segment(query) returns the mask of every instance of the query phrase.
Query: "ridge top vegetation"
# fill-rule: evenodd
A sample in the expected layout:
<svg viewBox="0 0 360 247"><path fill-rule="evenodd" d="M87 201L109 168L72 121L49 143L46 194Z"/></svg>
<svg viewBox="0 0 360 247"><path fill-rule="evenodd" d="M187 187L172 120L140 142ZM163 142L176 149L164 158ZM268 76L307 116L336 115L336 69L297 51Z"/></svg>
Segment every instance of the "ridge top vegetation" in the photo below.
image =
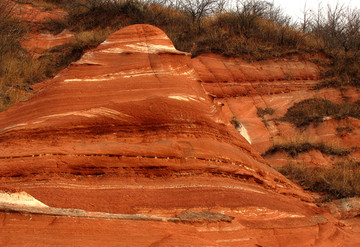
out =
<svg viewBox="0 0 360 247"><path fill-rule="evenodd" d="M241 56L253 60L272 59L296 54L308 60L306 54L323 54L327 59L317 61L324 68L324 82L319 84L318 88L332 86L337 87L352 86L359 87L360 69L359 61L360 39L360 14L358 9L350 9L338 4L335 8L320 8L317 13L304 12L304 19L298 23L294 22L282 12L281 8L268 1L262 0L239 0L230 6L230 0L187 0L183 1L171 0L152 0L148 1L132 0L14 0L13 2L3 1L0 6L0 110L5 110L13 104L28 97L31 93L32 84L54 76L58 71L79 58L84 51L101 43L108 35L124 26L140 23L152 24L164 30L178 50L190 52L194 56L207 51L233 57ZM21 22L11 10L15 7L14 3L31 4L44 10L59 8L65 10L69 15L62 21L50 20L40 26L40 30L56 34L66 29L74 33L75 39L68 44L48 50L36 59L30 57L20 44L26 34L34 31L31 25Z"/></svg>

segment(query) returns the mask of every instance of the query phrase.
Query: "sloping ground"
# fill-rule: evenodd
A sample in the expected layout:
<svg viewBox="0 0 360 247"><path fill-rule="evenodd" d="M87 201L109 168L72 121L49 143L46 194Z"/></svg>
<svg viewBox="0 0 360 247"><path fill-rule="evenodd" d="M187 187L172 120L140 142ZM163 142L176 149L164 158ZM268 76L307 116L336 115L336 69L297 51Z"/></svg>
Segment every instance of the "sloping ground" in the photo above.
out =
<svg viewBox="0 0 360 247"><path fill-rule="evenodd" d="M62 21L67 15L67 13L62 10L58 9L48 10L46 12L44 8L36 7L31 4L18 4L11 0L3 0L1 4L1 6L5 6L7 10L13 13L16 17L16 18L33 26L33 25L37 25L42 24L46 22L52 21Z"/></svg>
<svg viewBox="0 0 360 247"><path fill-rule="evenodd" d="M330 215L314 205L310 196L267 165L263 159L231 125L221 109L204 90L200 78L193 68L190 55L176 50L169 39L161 30L149 25L134 25L116 32L97 48L86 53L80 60L61 72L30 100L19 103L0 115L0 187L5 188L0 200L2 231L0 238L1 245L18 245L145 246L270 246L350 246L359 242L359 238Z"/></svg>
<svg viewBox="0 0 360 247"><path fill-rule="evenodd" d="M52 25L58 25L66 20L68 13L63 10L58 9L46 10L43 8L34 6L31 4L19 4L9 0L4 0L0 5L2 7L13 16L14 16L23 23L26 23L31 32L27 33L21 42L21 46L34 58L36 58L43 53L43 52L56 46L66 44L73 40L74 36L70 31L66 30L59 33L50 32L48 29Z"/></svg>
<svg viewBox="0 0 360 247"><path fill-rule="evenodd" d="M360 120L353 118L338 120L329 118L318 124L303 128L296 128L293 124L280 120L294 104L310 98L322 98L339 103L348 101L353 102L359 99L360 91L355 89L342 90L331 88L327 88L319 90L313 90L314 86L321 81L321 68L308 60L313 59L324 59L320 54L306 59L296 56L281 59L249 62L239 58L226 58L219 55L209 54L204 54L193 59L194 68L202 80L205 90L214 97L214 101L220 105L228 120L236 117L241 124L248 140L258 152L264 153L273 145L280 142L309 142L313 143L323 142L327 144L346 148L350 150L359 145L360 132L358 127ZM338 157L331 157L318 151L311 151L311 153L301 154L294 159L285 153L278 153L265 157L272 166L278 166L288 164L290 160L311 165L325 164L329 165L339 161ZM360 158L359 149L355 149L346 159L359 162ZM257 115L258 109L272 108L273 113L261 116ZM339 133L338 127L352 127L352 133Z"/></svg>

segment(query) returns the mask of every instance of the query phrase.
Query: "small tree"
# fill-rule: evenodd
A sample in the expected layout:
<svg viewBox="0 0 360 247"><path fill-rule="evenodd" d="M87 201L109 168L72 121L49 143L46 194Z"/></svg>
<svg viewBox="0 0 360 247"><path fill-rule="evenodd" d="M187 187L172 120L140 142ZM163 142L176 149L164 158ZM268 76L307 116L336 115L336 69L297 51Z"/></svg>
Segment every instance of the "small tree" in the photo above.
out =
<svg viewBox="0 0 360 247"><path fill-rule="evenodd" d="M326 48L333 51L339 48L347 54L350 50L357 53L360 49L360 13L358 9L354 9L346 8L342 5L337 4L333 9L329 5L324 16L320 6L316 15L313 17L314 21L312 24L312 32L317 36L323 39L325 43Z"/></svg>
<svg viewBox="0 0 360 247"><path fill-rule="evenodd" d="M191 18L194 24L196 23L197 30L199 33L201 26L201 21L203 17L215 12L219 9L223 8L225 5L226 1L224 0L185 0L180 2L180 8L188 14Z"/></svg>

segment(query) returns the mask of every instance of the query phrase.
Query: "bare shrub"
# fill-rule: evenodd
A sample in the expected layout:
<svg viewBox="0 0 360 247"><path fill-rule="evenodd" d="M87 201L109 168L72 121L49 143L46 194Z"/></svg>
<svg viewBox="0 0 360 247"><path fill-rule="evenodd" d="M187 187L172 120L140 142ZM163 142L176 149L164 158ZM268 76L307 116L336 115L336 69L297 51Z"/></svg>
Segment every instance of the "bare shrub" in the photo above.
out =
<svg viewBox="0 0 360 247"><path fill-rule="evenodd" d="M312 21L309 23L312 35L322 40L323 48L326 53L332 58L332 65L325 74L326 80L318 86L318 88L330 86L336 87L343 86L353 86L360 87L360 81L360 9L352 9L338 3L334 8L328 7L324 10L320 4L319 9L312 17Z"/></svg>
<svg viewBox="0 0 360 247"><path fill-rule="evenodd" d="M200 31L202 19L210 14L215 12L218 8L217 8L219 3L223 4L223 2L219 2L218 0L185 0L181 1L179 6L181 10L188 14L191 17L192 21L196 26L198 32Z"/></svg>

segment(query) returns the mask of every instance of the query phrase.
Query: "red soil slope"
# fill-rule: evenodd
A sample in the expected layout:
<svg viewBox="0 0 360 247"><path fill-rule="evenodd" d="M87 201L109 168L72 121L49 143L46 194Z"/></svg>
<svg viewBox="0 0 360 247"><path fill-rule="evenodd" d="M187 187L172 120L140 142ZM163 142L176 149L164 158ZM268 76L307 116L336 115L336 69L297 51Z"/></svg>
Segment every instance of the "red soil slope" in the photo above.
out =
<svg viewBox="0 0 360 247"><path fill-rule="evenodd" d="M116 32L97 48L86 53L80 60L61 72L30 100L19 103L0 115L0 187L6 188L0 197L1 245L128 246L347 246L359 244L360 239L330 215L312 203L312 198L300 188L269 167L263 159L231 125L221 109L204 90L200 78L193 68L189 54L177 51L162 31L150 25L134 25Z"/></svg>

